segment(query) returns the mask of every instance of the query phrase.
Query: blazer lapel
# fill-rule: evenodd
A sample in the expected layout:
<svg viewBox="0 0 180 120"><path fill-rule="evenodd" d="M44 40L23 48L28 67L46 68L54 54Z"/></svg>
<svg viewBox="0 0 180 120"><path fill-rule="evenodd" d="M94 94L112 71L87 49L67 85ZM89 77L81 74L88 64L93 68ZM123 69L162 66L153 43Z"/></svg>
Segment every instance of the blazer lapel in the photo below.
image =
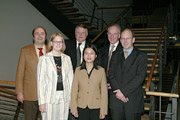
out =
<svg viewBox="0 0 180 120"><path fill-rule="evenodd" d="M67 82L64 80L65 76L65 72L67 72L69 71L66 71L66 70L65 66L68 66L64 64L66 64L66 62L64 54L62 54L61 57L62 69L62 77L63 83Z"/></svg>
<svg viewBox="0 0 180 120"><path fill-rule="evenodd" d="M131 68L131 66L133 63L137 55L137 52L135 48L134 48L132 52L124 62L124 67L125 65L126 71L130 66Z"/></svg>
<svg viewBox="0 0 180 120"><path fill-rule="evenodd" d="M38 58L35 48L34 44L33 44L30 51L33 51L31 52L33 59L31 60L34 60L36 64L37 62L38 64Z"/></svg>
<svg viewBox="0 0 180 120"><path fill-rule="evenodd" d="M50 66L51 65L53 70L56 72L57 72L55 62L53 57L52 52L47 53L46 55L48 58L50 62Z"/></svg>

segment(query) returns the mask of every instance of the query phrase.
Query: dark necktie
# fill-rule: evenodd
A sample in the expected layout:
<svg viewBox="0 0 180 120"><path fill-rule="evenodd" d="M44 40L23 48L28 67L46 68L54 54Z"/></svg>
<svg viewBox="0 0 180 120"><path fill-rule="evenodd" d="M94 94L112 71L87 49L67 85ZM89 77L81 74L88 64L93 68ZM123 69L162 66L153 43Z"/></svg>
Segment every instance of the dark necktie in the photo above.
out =
<svg viewBox="0 0 180 120"><path fill-rule="evenodd" d="M38 48L39 50L39 57L43 55L42 49L44 48Z"/></svg>
<svg viewBox="0 0 180 120"><path fill-rule="evenodd" d="M77 54L77 65L78 67L81 63L81 54L80 47L81 43L78 43Z"/></svg>

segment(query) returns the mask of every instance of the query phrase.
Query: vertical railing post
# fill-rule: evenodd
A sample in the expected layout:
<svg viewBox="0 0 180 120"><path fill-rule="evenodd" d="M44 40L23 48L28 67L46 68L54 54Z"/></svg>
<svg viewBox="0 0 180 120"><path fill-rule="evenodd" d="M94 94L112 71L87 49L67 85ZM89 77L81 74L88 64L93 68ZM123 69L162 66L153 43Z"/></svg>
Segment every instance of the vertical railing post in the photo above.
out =
<svg viewBox="0 0 180 120"><path fill-rule="evenodd" d="M14 117L14 119L12 120L18 120L19 112L20 114L21 104L22 106L21 102L18 102L18 103Z"/></svg>
<svg viewBox="0 0 180 120"><path fill-rule="evenodd" d="M150 96L150 113L149 111L150 120L154 120L155 118L154 114L155 108L155 97L154 96ZM154 87L155 87L153 82L151 82L150 89L150 91L154 91Z"/></svg>
<svg viewBox="0 0 180 120"><path fill-rule="evenodd" d="M101 18L103 21L103 8L101 11ZM103 30L103 22L102 20L101 27Z"/></svg>
<svg viewBox="0 0 180 120"><path fill-rule="evenodd" d="M161 120L161 113L162 115L161 111L162 113L161 108L161 102L162 98L163 97L159 96L159 120Z"/></svg>
<svg viewBox="0 0 180 120"><path fill-rule="evenodd" d="M177 120L177 98L172 98L172 112L173 112L172 116L172 120Z"/></svg>
<svg viewBox="0 0 180 120"><path fill-rule="evenodd" d="M158 91L162 91L162 46L160 44L159 55L159 84Z"/></svg>
<svg viewBox="0 0 180 120"><path fill-rule="evenodd" d="M164 26L164 56L163 67L164 65L164 68L167 63L167 48L168 42L169 44L168 37L167 26Z"/></svg>

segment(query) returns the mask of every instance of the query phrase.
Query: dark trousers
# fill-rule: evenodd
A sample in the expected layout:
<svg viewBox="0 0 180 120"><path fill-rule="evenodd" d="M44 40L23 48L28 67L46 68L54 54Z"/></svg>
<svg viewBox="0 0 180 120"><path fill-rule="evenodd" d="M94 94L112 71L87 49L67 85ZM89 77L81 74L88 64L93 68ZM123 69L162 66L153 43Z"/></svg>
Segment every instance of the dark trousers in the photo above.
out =
<svg viewBox="0 0 180 120"><path fill-rule="evenodd" d="M24 107L25 120L37 120L38 116L38 114L39 112L40 114L39 109L38 101L29 101L25 100L23 101Z"/></svg>
<svg viewBox="0 0 180 120"><path fill-rule="evenodd" d="M100 113L100 109L89 109L87 106L86 108L82 109L84 108L78 108L78 116L79 114L78 119L79 120L100 120L99 117Z"/></svg>
<svg viewBox="0 0 180 120"><path fill-rule="evenodd" d="M112 90L108 89L108 114L106 115L104 120L112 120L111 115L110 102L110 96L113 95Z"/></svg>
<svg viewBox="0 0 180 120"><path fill-rule="evenodd" d="M109 107L108 111L108 115L105 116L104 120L112 120L111 113L111 109Z"/></svg>
<svg viewBox="0 0 180 120"><path fill-rule="evenodd" d="M123 109L119 109L115 108L117 109L111 109L111 114L112 120L141 120L141 114L139 113L131 113L123 111Z"/></svg>
<svg viewBox="0 0 180 120"><path fill-rule="evenodd" d="M77 118L76 118L72 115L70 111L69 112L68 120L77 120Z"/></svg>

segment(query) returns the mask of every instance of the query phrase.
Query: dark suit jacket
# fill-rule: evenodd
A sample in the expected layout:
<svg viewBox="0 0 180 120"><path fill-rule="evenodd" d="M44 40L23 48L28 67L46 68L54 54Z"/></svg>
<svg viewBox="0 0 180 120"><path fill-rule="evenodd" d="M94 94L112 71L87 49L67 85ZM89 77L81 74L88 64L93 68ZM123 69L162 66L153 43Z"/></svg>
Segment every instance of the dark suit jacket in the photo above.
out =
<svg viewBox="0 0 180 120"><path fill-rule="evenodd" d="M110 104L112 109L119 109L117 108L123 105L125 109L127 112L136 113L140 113L144 111L144 98L143 94L144 90L143 91L142 85L144 81L146 75L147 67L147 55L144 53L134 48L132 52L128 57L126 60L124 57L124 52L115 52L112 57L111 61L111 65L109 71L109 78L112 90L114 91L115 90L120 89L122 93L123 93L125 97L129 98L129 101L126 103L124 103L120 100L115 97L115 93L110 99Z"/></svg>
<svg viewBox="0 0 180 120"><path fill-rule="evenodd" d="M71 58L71 59L73 66L73 68L74 72L77 66L77 56L76 43L77 45L76 40L69 40L64 42L66 42L66 47L65 54L69 55ZM85 47L87 44L90 44L90 42L86 41Z"/></svg>
<svg viewBox="0 0 180 120"><path fill-rule="evenodd" d="M105 70L107 72L108 58L109 52L110 44L107 45L103 47L99 50L98 62L100 66L102 66ZM120 51L122 51L122 47L120 41L116 49L113 53L116 51L122 52Z"/></svg>

